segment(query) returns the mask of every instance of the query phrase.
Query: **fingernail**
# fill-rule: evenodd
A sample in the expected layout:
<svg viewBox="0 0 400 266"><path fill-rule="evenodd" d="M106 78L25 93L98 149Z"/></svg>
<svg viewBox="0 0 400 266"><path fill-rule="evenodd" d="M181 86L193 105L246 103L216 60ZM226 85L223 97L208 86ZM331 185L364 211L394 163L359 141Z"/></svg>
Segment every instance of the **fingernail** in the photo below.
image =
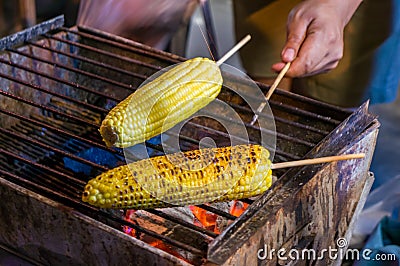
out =
<svg viewBox="0 0 400 266"><path fill-rule="evenodd" d="M290 48L289 48L287 49L286 49L283 55L284 59L290 61L294 60L295 53L294 49Z"/></svg>

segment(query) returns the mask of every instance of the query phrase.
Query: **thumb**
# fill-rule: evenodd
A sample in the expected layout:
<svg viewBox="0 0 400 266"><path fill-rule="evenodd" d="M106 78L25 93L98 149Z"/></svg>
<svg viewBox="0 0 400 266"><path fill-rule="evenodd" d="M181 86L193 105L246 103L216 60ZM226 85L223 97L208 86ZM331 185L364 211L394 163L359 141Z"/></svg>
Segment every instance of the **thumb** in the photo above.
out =
<svg viewBox="0 0 400 266"><path fill-rule="evenodd" d="M294 19L288 22L287 31L287 39L284 47L281 53L281 57L283 62L292 62L297 56L299 50L306 36L306 35L308 24L298 19Z"/></svg>

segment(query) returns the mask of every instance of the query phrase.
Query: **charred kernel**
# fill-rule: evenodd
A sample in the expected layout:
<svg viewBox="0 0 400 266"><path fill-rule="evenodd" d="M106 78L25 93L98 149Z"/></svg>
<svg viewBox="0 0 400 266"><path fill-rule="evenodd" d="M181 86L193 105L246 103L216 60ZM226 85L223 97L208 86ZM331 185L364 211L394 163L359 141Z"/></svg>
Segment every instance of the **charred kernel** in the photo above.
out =
<svg viewBox="0 0 400 266"><path fill-rule="evenodd" d="M199 161L191 162L173 154L166 157L156 157L132 163L128 166L121 166L101 174L102 179L96 178L89 181L82 196L82 200L96 206L104 208L117 208L121 207L139 209L167 207L166 203L174 205L189 205L198 204L214 200L225 201L255 196L265 191L272 183L269 155L268 151L260 146L252 145L241 145L233 147L206 149L199 151L192 151L191 155L198 153ZM189 170L180 168L171 164L170 156L174 156L178 166L187 164L190 169L199 169L197 170ZM154 164L163 162L164 167L148 168L149 163ZM219 158L218 164L210 164L212 158ZM130 169L137 169L138 177L134 177ZM139 184L135 180L150 180L151 182ZM151 195L161 195L163 198L155 198ZM251 164L246 162L250 156ZM170 175L171 169L176 175ZM232 160L224 160L230 156ZM207 162L204 158L211 158ZM241 153L244 155L239 159Z"/></svg>

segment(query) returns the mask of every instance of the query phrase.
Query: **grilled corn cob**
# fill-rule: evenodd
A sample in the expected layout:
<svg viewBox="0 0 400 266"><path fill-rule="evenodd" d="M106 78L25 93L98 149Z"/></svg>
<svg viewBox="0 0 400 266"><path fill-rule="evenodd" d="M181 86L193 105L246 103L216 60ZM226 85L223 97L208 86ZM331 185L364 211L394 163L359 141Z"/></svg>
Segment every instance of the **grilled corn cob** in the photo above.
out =
<svg viewBox="0 0 400 266"><path fill-rule="evenodd" d="M111 110L103 121L100 128L100 133L107 146L114 146L122 148L135 145L153 137L169 129L178 123L187 118L205 106L217 97L222 87L222 78L220 70L216 63L206 58L195 58L179 64L155 79L140 88L121 102Z"/></svg>
<svg viewBox="0 0 400 266"><path fill-rule="evenodd" d="M199 204L205 202L226 201L251 197L261 194L271 186L272 178L271 163L268 150L258 145L240 145L231 147L205 149L173 154L146 159L115 168L104 173L89 181L84 190L82 200L92 205L103 208L130 208L139 209L160 208L172 205L178 206Z"/></svg>

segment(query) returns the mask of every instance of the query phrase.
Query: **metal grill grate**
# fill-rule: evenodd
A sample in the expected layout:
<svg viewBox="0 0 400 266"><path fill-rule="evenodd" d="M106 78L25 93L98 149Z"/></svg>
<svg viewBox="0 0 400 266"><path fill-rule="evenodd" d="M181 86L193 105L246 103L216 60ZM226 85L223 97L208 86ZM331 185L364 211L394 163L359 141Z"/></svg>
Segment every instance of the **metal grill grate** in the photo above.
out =
<svg viewBox="0 0 400 266"><path fill-rule="evenodd" d="M0 175L4 178L75 209L80 212L120 230L122 226L129 226L138 232L160 240L170 245L195 255L184 259L196 264L206 256L207 246L218 234L158 210L150 210L146 212L203 235L202 244L186 242L153 231L125 220L119 211L107 211L94 208L81 202L80 197L85 183L91 177L110 168L104 161L96 161L96 157L89 159L82 155L86 151L94 148L102 151L119 163L124 162L121 149L112 149L105 146L98 133L100 122L110 108L129 94L150 75L164 67L185 59L161 52L115 37L84 28L61 28L51 34L44 34L39 39L26 41L24 45L18 48L8 48L0 57L1 68L0 77L0 116L1 120L0 137ZM350 113L345 110L296 95L278 90L271 100L270 105L273 111L277 130L277 149L275 153L275 162L300 159L340 124ZM227 138L226 132L203 121L194 120L185 125L188 129L180 136L185 148L197 148L199 143L198 136L211 136L222 141ZM249 124L253 113L249 107L234 98L227 90L223 90L219 98L225 101L244 118L246 128L254 138L252 142L257 142L260 128ZM228 220L237 219L229 213L209 205L197 206ZM89 171L77 172L66 166L67 160ZM147 142L148 147L153 148L156 154L162 154L163 150L158 143ZM284 170L274 172L278 178L283 174ZM261 88L266 91L267 87L260 84ZM202 133L193 135L189 132ZM221 120L227 119L220 115ZM251 200L244 201L251 204Z"/></svg>

